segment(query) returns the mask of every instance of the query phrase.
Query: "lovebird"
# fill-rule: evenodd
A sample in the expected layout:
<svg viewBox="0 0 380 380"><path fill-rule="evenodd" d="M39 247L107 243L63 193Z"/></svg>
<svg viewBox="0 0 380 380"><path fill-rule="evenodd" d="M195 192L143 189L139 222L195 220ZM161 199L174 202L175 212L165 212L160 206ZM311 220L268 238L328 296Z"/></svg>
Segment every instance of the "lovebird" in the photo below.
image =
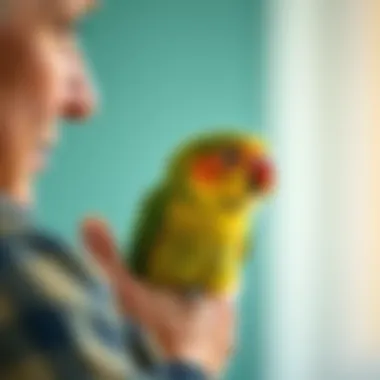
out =
<svg viewBox="0 0 380 380"><path fill-rule="evenodd" d="M137 219L131 243L127 248L127 265L138 278L154 286L183 294L208 294L220 296L232 294L238 291L243 267L254 244L256 220L260 207L275 187L275 168L267 145L257 136L242 132L229 132L224 130L202 134L182 144L172 156L162 177L146 196Z"/></svg>

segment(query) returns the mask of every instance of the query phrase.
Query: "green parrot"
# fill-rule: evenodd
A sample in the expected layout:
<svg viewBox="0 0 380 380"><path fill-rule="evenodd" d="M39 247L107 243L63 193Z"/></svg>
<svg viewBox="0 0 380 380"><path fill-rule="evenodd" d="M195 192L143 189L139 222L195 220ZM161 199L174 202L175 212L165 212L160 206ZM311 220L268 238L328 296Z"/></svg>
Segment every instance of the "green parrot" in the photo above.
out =
<svg viewBox="0 0 380 380"><path fill-rule="evenodd" d="M207 134L203 134L181 145L172 157L162 178L147 196L140 211L131 243L127 248L126 262L131 271L139 278L156 287L163 288L186 294L195 292L203 294L226 295L237 292L239 286L242 268L250 248L249 240L258 209L273 188L275 180L275 170L266 144L258 136L237 132L216 131Z"/></svg>

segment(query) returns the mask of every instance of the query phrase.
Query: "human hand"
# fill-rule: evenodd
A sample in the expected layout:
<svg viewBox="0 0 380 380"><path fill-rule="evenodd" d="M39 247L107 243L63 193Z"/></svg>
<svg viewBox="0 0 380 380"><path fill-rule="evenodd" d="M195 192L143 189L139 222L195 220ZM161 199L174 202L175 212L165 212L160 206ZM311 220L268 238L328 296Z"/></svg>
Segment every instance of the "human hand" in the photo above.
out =
<svg viewBox="0 0 380 380"><path fill-rule="evenodd" d="M86 246L103 268L108 276L119 298L124 313L136 321L151 334L163 352L164 360L169 361L180 361L199 366L209 374L214 375L221 371L229 355L233 342L234 320L234 308L231 302L227 299L208 297L192 302L174 294L161 292L151 288L134 279L122 263L119 258L114 240L106 224L97 220L88 220L83 225L83 238Z"/></svg>

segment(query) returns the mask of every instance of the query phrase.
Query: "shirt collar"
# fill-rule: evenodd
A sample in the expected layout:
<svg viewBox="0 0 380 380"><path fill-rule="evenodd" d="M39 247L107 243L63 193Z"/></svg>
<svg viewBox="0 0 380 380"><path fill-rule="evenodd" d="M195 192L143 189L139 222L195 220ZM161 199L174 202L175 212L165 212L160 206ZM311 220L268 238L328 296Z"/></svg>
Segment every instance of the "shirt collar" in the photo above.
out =
<svg viewBox="0 0 380 380"><path fill-rule="evenodd" d="M8 233L22 230L30 225L31 215L31 209L24 205L18 203L13 200L8 196L0 193L0 234L4 233Z"/></svg>

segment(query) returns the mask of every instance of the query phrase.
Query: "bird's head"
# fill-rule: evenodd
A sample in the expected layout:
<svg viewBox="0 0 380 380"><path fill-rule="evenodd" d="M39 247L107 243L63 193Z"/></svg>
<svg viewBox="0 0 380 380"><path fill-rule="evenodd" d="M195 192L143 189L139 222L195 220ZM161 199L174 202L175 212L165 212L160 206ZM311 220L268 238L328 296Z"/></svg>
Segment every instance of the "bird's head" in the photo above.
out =
<svg viewBox="0 0 380 380"><path fill-rule="evenodd" d="M270 194L275 184L275 169L266 145L259 137L243 133L214 132L197 138L182 146L179 152L173 159L169 177L170 183L177 183L193 201L206 206L216 208L222 211L231 212L245 209L258 200Z"/></svg>

